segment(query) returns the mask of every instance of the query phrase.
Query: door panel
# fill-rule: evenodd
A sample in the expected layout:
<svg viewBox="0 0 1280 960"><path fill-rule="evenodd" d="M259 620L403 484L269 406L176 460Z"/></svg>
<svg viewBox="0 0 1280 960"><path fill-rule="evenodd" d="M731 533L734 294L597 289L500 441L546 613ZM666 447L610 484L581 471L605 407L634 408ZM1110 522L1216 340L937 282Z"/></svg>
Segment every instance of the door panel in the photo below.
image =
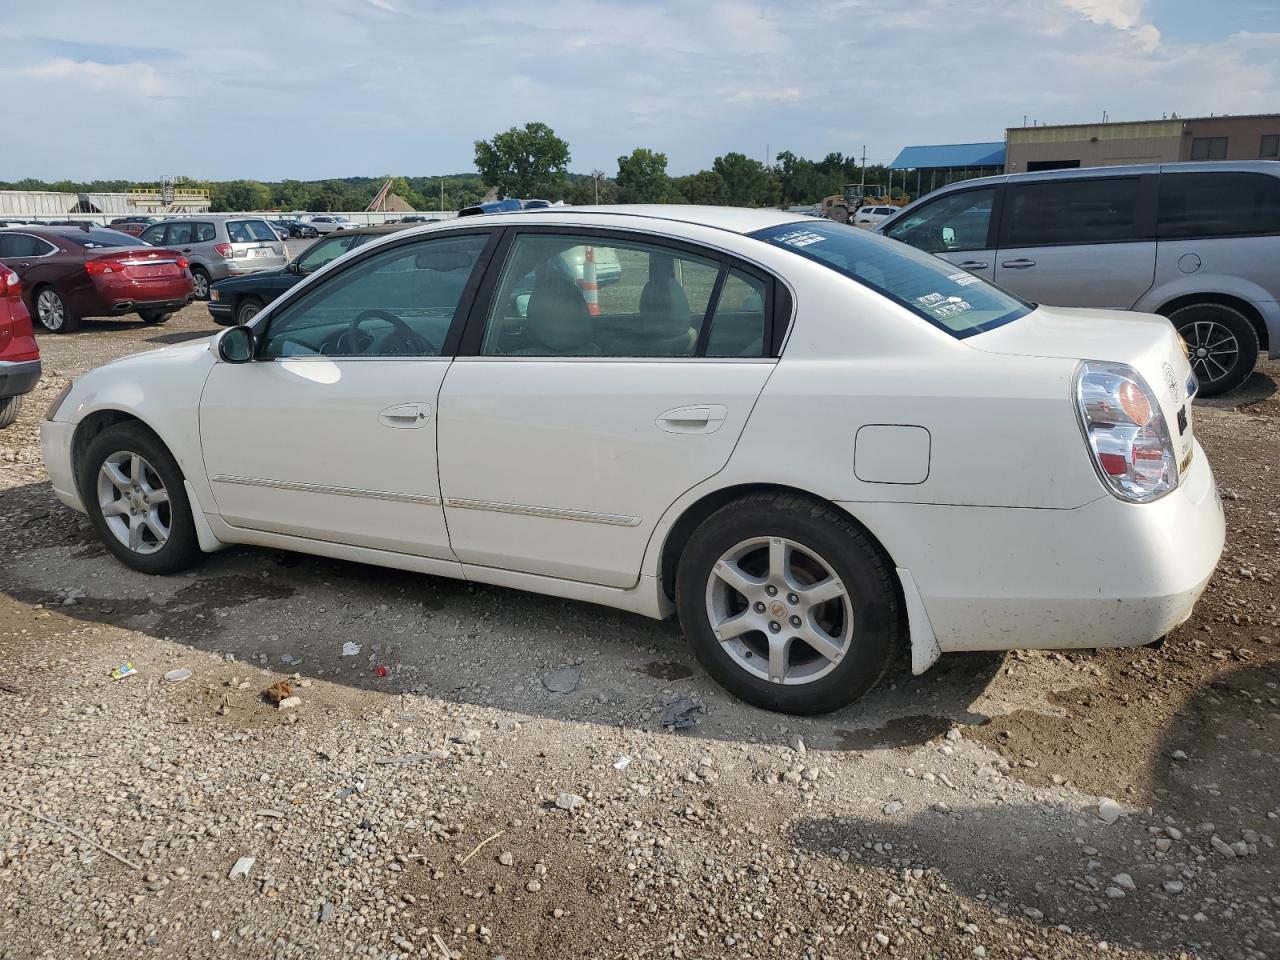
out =
<svg viewBox="0 0 1280 960"><path fill-rule="evenodd" d="M621 587L635 585L647 541L661 514L686 490L718 472L726 463L773 365L769 361L473 358L459 358L451 366L440 395L438 435L442 490L453 550L461 562ZM661 420L676 419L675 429Z"/></svg>
<svg viewBox="0 0 1280 960"><path fill-rule="evenodd" d="M452 560L439 497L433 410L449 361L429 358L362 360L307 357L245 364L216 364L201 399L201 436L205 462L219 512L231 525ZM413 421L396 417L413 404Z"/></svg>

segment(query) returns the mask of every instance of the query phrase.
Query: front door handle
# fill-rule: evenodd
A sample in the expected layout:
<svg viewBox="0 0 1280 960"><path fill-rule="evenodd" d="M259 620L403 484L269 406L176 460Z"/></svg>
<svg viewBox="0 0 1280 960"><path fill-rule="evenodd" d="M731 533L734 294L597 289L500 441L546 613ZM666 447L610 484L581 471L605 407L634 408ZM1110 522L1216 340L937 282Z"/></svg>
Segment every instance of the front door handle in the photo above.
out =
<svg viewBox="0 0 1280 960"><path fill-rule="evenodd" d="M26 269L30 267L30 262L21 262L16 265L18 269Z"/></svg>
<svg viewBox="0 0 1280 960"><path fill-rule="evenodd" d="M388 427L404 429L414 429L423 426L430 416L431 408L428 403L419 402L394 405L383 410L378 414L378 419L381 424Z"/></svg>
<svg viewBox="0 0 1280 960"><path fill-rule="evenodd" d="M695 404L669 410L661 414L655 422L659 429L671 433L713 433L721 427L727 415L727 407L719 404Z"/></svg>
<svg viewBox="0 0 1280 960"><path fill-rule="evenodd" d="M1036 261L1031 259L1020 258L1001 262L1001 267L1008 269L1027 269L1036 265Z"/></svg>
<svg viewBox="0 0 1280 960"><path fill-rule="evenodd" d="M990 264L986 261L969 260L960 262L956 265L966 269L973 270L987 269Z"/></svg>

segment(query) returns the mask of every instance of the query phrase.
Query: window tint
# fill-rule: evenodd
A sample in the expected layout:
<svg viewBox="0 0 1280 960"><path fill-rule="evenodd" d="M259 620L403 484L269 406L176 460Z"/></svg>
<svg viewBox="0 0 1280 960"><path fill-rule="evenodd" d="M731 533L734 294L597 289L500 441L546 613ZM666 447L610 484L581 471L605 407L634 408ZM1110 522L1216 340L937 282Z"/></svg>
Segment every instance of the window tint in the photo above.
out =
<svg viewBox="0 0 1280 960"><path fill-rule="evenodd" d="M988 247L988 233L995 193L994 187L949 194L920 206L888 230L888 236L930 253L982 249Z"/></svg>
<svg viewBox="0 0 1280 960"><path fill-rule="evenodd" d="M335 357L383 357L438 356L474 267L488 236L435 238L384 250L339 271L281 311L267 329L259 354L267 359L319 355Z"/></svg>
<svg viewBox="0 0 1280 960"><path fill-rule="evenodd" d="M216 232L214 224L207 222L195 223L195 242L201 243L206 242L210 242L215 240Z"/></svg>
<svg viewBox="0 0 1280 960"><path fill-rule="evenodd" d="M588 236L527 234L518 236L510 250L489 315L481 351L483 355L649 357L692 357L719 271L718 263L657 246Z"/></svg>
<svg viewBox="0 0 1280 960"><path fill-rule="evenodd" d="M188 222L170 223L165 243L170 246L187 245L195 242L195 224Z"/></svg>
<svg viewBox="0 0 1280 960"><path fill-rule="evenodd" d="M705 355L709 357L758 357L763 355L766 311L768 301L767 286L762 280L733 269L728 272L713 314Z"/></svg>
<svg viewBox="0 0 1280 960"><path fill-rule="evenodd" d="M877 292L959 339L988 330L1025 316L1031 308L1018 298L943 260L846 226L817 220L774 227L751 234L755 238L771 243L824 265Z"/></svg>
<svg viewBox="0 0 1280 960"><path fill-rule="evenodd" d="M118 231L107 229L70 232L64 235L62 239L71 244L87 248L106 248L132 246L137 244L136 238Z"/></svg>
<svg viewBox="0 0 1280 960"><path fill-rule="evenodd" d="M1280 134L1262 135L1260 141L1260 146L1259 157L1263 159L1280 159Z"/></svg>
<svg viewBox="0 0 1280 960"><path fill-rule="evenodd" d="M1219 173L1164 173L1159 178L1159 236L1164 239L1275 233L1280 233L1280 178L1264 174L1223 172Z"/></svg>
<svg viewBox="0 0 1280 960"><path fill-rule="evenodd" d="M163 245L163 239L166 228L166 224L160 223L147 228L141 233L139 238L145 242L154 245Z"/></svg>
<svg viewBox="0 0 1280 960"><path fill-rule="evenodd" d="M277 241L278 237L266 222L259 220L245 220L243 221L228 221L226 225L229 240L234 243L241 243L263 241Z"/></svg>
<svg viewBox="0 0 1280 960"><path fill-rule="evenodd" d="M1006 195L1005 234L1001 242L1001 248L1061 244L1080 244L1141 239L1137 222L1138 182L1136 177L1122 178L1101 178L1062 180L1011 184Z"/></svg>
<svg viewBox="0 0 1280 960"><path fill-rule="evenodd" d="M8 233L0 232L0 258L15 258L41 256L51 252L56 248L42 239L26 234Z"/></svg>
<svg viewBox="0 0 1280 960"><path fill-rule="evenodd" d="M1190 160L1221 160L1226 159L1228 137L1212 137L1208 138L1193 138Z"/></svg>
<svg viewBox="0 0 1280 960"><path fill-rule="evenodd" d="M301 273L312 273L343 254L358 243L361 235L345 234L337 234L317 241L298 258L298 268Z"/></svg>

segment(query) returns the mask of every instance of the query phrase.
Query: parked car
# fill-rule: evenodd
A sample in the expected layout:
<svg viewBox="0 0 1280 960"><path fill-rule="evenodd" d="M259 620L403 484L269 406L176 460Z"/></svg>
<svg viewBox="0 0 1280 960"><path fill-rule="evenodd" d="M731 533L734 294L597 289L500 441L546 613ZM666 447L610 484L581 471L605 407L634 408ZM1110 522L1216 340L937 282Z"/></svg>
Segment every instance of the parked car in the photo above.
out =
<svg viewBox="0 0 1280 960"><path fill-rule="evenodd" d="M318 236L319 234L315 227L305 222L295 219L285 219L277 222L287 230L289 238L313 238Z"/></svg>
<svg viewBox="0 0 1280 960"><path fill-rule="evenodd" d="M52 406L42 429L43 456L57 497L88 516L109 551L131 568L153 574L178 572L227 543L257 544L570 597L660 617L674 613L706 670L737 695L766 708L806 714L841 707L874 686L901 650L922 673L945 651L1020 648L1089 648L1148 644L1187 618L1223 551L1224 521L1209 460L1194 438L1191 369L1171 325L1161 317L1038 307L932 257L861 230L775 211L675 206L611 211L555 208L412 228L363 245L278 297L252 320L205 341L119 360L82 376ZM565 251L614 247L629 279L601 293L597 313L563 269ZM523 305L515 294L532 270L536 282Z"/></svg>
<svg viewBox="0 0 1280 960"><path fill-rule="evenodd" d="M113 219L109 224L109 228L134 236L139 236L145 228L156 222L157 218L149 216L127 216Z"/></svg>
<svg viewBox="0 0 1280 960"><path fill-rule="evenodd" d="M440 218L429 217L424 215L410 215L399 218L397 221L387 221L388 223L393 222L406 223L404 224L415 223L427 223L438 222Z"/></svg>
<svg viewBox="0 0 1280 960"><path fill-rule="evenodd" d="M248 322L270 302L303 279L364 242L406 229L408 224L387 224L342 231L318 240L284 268L225 279L214 284L211 288L208 309L213 320L222 325L244 324Z"/></svg>
<svg viewBox="0 0 1280 960"><path fill-rule="evenodd" d="M21 409L24 395L35 389L41 374L40 355L33 331L29 312L21 296L21 281L16 272L0 263L0 430L10 426L15 422Z"/></svg>
<svg viewBox="0 0 1280 960"><path fill-rule="evenodd" d="M20 276L23 296L29 311L49 332L64 333L78 330L83 319L136 313L148 324L162 323L193 298L193 281L187 258L177 251L152 247L136 238L115 230L56 227L25 227L0 230L0 263Z"/></svg>
<svg viewBox="0 0 1280 960"><path fill-rule="evenodd" d="M332 215L324 214L320 215L309 216L305 222L319 235L325 235L351 226L349 222L344 223L345 218L339 218Z"/></svg>
<svg viewBox="0 0 1280 960"><path fill-rule="evenodd" d="M141 239L153 244L178 249L190 262L190 269L195 285L195 299L207 300L211 283L228 277L281 268L288 262L288 255L283 242L265 220L253 215L206 215L168 220L148 227L141 235Z"/></svg>
<svg viewBox="0 0 1280 960"><path fill-rule="evenodd" d="M513 198L507 198L502 200L486 201L459 210L458 217L464 217L485 214L510 212L523 210L524 207L520 200Z"/></svg>
<svg viewBox="0 0 1280 960"><path fill-rule="evenodd" d="M872 206L863 206L857 209L852 219L855 225L861 227L868 227L873 226L885 220L902 209L901 207L892 205L876 205Z"/></svg>
<svg viewBox="0 0 1280 960"><path fill-rule="evenodd" d="M928 195L879 225L878 232L932 253L1029 299L1061 306L1120 309L1156 313L1169 318L1186 341L1202 395L1215 396L1237 387L1251 374L1260 350L1280 358L1280 164L1271 161L1117 166L1001 176L953 184Z"/></svg>
<svg viewBox="0 0 1280 960"><path fill-rule="evenodd" d="M291 234L288 224L283 221L274 220L266 221L278 238L283 241L290 238Z"/></svg>

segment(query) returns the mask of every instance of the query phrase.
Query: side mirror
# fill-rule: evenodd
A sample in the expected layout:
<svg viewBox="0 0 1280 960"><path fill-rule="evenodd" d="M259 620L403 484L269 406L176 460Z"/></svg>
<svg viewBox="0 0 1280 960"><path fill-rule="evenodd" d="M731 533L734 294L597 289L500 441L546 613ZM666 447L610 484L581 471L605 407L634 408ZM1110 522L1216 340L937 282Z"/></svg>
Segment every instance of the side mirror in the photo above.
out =
<svg viewBox="0 0 1280 960"><path fill-rule="evenodd" d="M288 274L301 275L301 271L297 260L293 260L287 265L285 269Z"/></svg>
<svg viewBox="0 0 1280 960"><path fill-rule="evenodd" d="M234 326L227 330L220 336L217 346L220 359L227 363L247 363L253 359L255 343L254 333L251 328L243 326Z"/></svg>

